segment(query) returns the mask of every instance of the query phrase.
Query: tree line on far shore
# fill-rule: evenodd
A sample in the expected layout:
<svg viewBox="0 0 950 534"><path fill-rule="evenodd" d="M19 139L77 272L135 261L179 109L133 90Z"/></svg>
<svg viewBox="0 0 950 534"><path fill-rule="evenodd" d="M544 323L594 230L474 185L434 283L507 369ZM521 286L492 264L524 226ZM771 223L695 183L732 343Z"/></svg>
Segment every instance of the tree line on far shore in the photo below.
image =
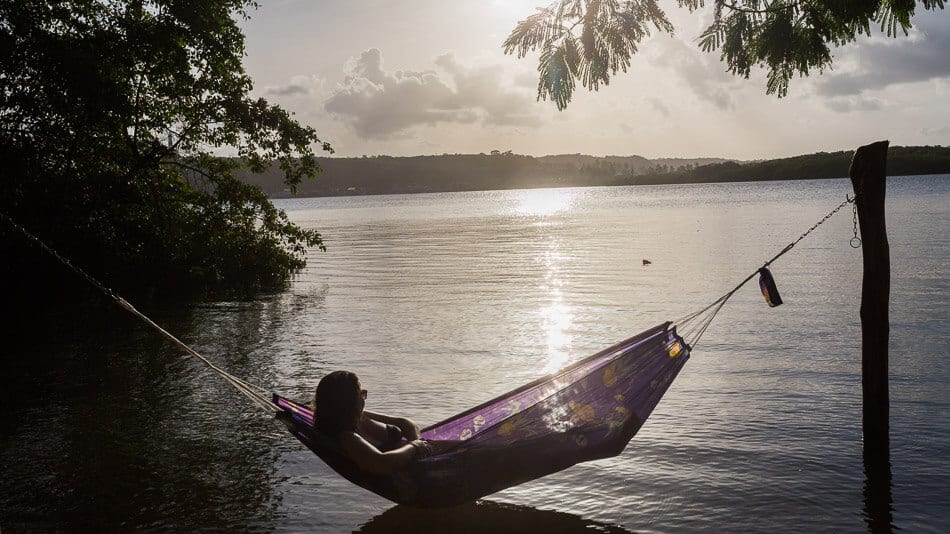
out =
<svg viewBox="0 0 950 534"><path fill-rule="evenodd" d="M331 196L416 193L551 187L603 186L835 178L847 177L852 151L820 153L764 161L740 162L716 158L650 160L639 156L611 156L563 155L536 157L507 153L487 154L456 154L404 157L381 156L354 158L327 158L320 160L324 170L316 181L300 183L298 196ZM888 175L938 174L950 172L950 147L920 146L916 147L892 147L889 152ZM244 173L241 179L259 187L272 198L289 197L291 193L282 182L276 168L262 173Z"/></svg>
<svg viewBox="0 0 950 534"><path fill-rule="evenodd" d="M322 158L320 162L323 170L315 181L299 183L296 196L333 196L371 194L391 194L577 186L610 185L620 177L662 170L672 170L728 161L720 158L675 159L649 160L639 156L610 156L600 157L578 154L568 154L537 157L494 151L490 154L450 154L406 157L378 156L351 158ZM271 198L290 197L293 193L282 183L277 167L261 173L239 172L240 179L261 188Z"/></svg>
<svg viewBox="0 0 950 534"><path fill-rule="evenodd" d="M630 175L616 181L614 185L727 182L839 178L847 178L853 151L822 152L785 158L742 163L731 161L700 166L693 168L682 168L667 172L650 172L639 175ZM950 174L950 147L934 146L893 146L888 151L887 176L939 174Z"/></svg>
<svg viewBox="0 0 950 534"><path fill-rule="evenodd" d="M252 0L185 2L178 0L35 0L27 2L6 0L0 6L0 132L0 212L124 295L191 295L217 290L242 293L283 288L323 239L317 229L300 227L269 199L294 194L313 196L710 181L837 177L846 175L849 152L744 164L714 158L650 160L637 156L592 157L576 154L534 158L500 151L475 155L317 159L317 154L334 152L312 127L298 122L289 111L253 95L253 81L241 64L246 54L243 22L260 3ZM783 93L790 73L830 66L829 47L848 43L869 30L871 21L889 22L889 33L908 29L915 6L943 8L943 1L839 3L825 10L812 1L795 40L784 33L799 2L772 2L762 12L754 0L722 3L702 47L718 50L720 36L728 69L747 78L750 64L764 61L777 76L768 87ZM615 4L562 0L520 24L504 48L521 56L528 50L541 49L540 94L565 107L575 82L594 90L625 66L650 21L666 29L665 15L650 2ZM10 316L22 316L21 307L84 287L64 275L63 266L38 249L11 224L0 225L0 284ZM946 147L893 148L890 153L891 174L950 173ZM682 4L694 10L702 3L691 0ZM549 68L558 65L569 67L559 74ZM612 37L597 42L595 33Z"/></svg>

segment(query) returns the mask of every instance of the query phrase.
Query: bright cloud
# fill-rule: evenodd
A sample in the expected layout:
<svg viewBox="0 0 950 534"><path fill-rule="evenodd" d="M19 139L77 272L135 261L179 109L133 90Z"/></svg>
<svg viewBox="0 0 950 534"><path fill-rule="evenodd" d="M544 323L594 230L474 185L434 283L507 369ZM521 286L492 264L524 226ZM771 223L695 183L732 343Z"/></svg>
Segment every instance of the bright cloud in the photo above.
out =
<svg viewBox="0 0 950 534"><path fill-rule="evenodd" d="M919 3L910 37L861 36L853 43L833 49L834 69L793 80L786 99L765 94L765 70L756 66L748 80L728 74L718 52L702 53L695 39L712 20L712 7L696 12L671 8L668 12L678 31L674 38L660 32L643 42L627 73L619 73L595 94L579 86L568 109L559 113L550 101L537 102L537 53L521 59L503 54L501 44L516 21L548 2L513 0L491 4L479 0L391 2L368 0L310 2L294 1L264 2L247 24L248 46L247 68L261 94L283 106L334 144L338 155L448 153L476 153L498 148L528 154L574 153L673 156L713 155L749 159L852 147L879 138L889 138L895 144L950 144L950 107L943 105L950 93L950 10L924 11Z"/></svg>
<svg viewBox="0 0 950 534"><path fill-rule="evenodd" d="M324 103L324 109L349 124L359 136L369 139L386 139L416 126L450 123L516 126L536 126L540 124L540 117L530 111L534 102L530 92L507 85L502 67L498 66L471 68L462 65L450 54L439 56L433 63L442 70L387 72L383 66L383 57L379 49L373 48L366 51L352 61L342 84Z"/></svg>

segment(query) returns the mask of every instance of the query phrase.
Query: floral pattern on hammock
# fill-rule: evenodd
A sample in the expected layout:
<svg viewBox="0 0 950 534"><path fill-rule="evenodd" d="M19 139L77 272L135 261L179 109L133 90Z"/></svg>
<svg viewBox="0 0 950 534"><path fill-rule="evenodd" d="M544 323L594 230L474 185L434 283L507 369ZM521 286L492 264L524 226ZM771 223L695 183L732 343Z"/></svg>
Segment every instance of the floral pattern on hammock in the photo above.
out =
<svg viewBox="0 0 950 534"><path fill-rule="evenodd" d="M669 324L665 323L599 352L552 375L537 380L423 430L422 437L427 440L456 442L455 446L442 454L412 462L406 468L390 476L363 474L339 449L334 442L313 428L313 413L307 408L275 394L275 403L289 413L288 425L292 433L336 471L349 480L394 502L419 506L447 506L469 501L566 468L580 462L615 456L621 452L646 420L689 357L689 347Z"/></svg>

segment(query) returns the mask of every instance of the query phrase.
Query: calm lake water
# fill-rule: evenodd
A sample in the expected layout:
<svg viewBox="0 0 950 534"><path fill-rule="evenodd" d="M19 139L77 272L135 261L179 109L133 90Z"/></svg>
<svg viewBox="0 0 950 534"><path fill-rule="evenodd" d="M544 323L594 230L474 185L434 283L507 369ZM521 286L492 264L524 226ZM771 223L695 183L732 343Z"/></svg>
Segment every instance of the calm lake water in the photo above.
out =
<svg viewBox="0 0 950 534"><path fill-rule="evenodd" d="M655 412L620 457L584 464L497 494L472 505L432 512L401 508L346 482L213 374L118 309L76 318L79 308L43 318L36 333L13 335L0 364L0 529L172 529L348 532L455 531L636 532L749 531L867 531L862 454L859 315L862 252L847 245L854 232L849 206L775 263L772 269L786 305L768 309L753 281L737 293L712 324ZM152 318L237 376L295 398L308 398L321 375L342 367L358 373L369 392L368 408L431 424L656 324L699 309L722 295L842 201L851 188L847 180L790 182L506 191L310 199L278 201L296 222L322 231L330 252L312 251L308 265L286 291L247 301L199 303L186 308L144 309ZM892 272L890 365L893 526L909 532L949 532L950 523L950 176L889 179L887 208Z"/></svg>

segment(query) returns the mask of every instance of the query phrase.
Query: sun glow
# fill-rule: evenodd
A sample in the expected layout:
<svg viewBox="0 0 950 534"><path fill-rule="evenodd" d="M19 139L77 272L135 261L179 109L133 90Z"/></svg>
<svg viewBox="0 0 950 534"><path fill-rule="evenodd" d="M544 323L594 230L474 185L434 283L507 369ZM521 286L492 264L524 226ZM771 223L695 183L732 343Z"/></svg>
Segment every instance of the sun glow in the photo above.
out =
<svg viewBox="0 0 950 534"><path fill-rule="evenodd" d="M533 189L521 191L517 199L517 205L515 210L518 214L526 216L548 216L571 208L574 202L577 192L571 189Z"/></svg>
<svg viewBox="0 0 950 534"><path fill-rule="evenodd" d="M535 0L493 0L491 3L493 12L506 24L502 28L503 31L509 32L514 29L516 23L535 13L539 7L543 6L545 2L538 2Z"/></svg>

